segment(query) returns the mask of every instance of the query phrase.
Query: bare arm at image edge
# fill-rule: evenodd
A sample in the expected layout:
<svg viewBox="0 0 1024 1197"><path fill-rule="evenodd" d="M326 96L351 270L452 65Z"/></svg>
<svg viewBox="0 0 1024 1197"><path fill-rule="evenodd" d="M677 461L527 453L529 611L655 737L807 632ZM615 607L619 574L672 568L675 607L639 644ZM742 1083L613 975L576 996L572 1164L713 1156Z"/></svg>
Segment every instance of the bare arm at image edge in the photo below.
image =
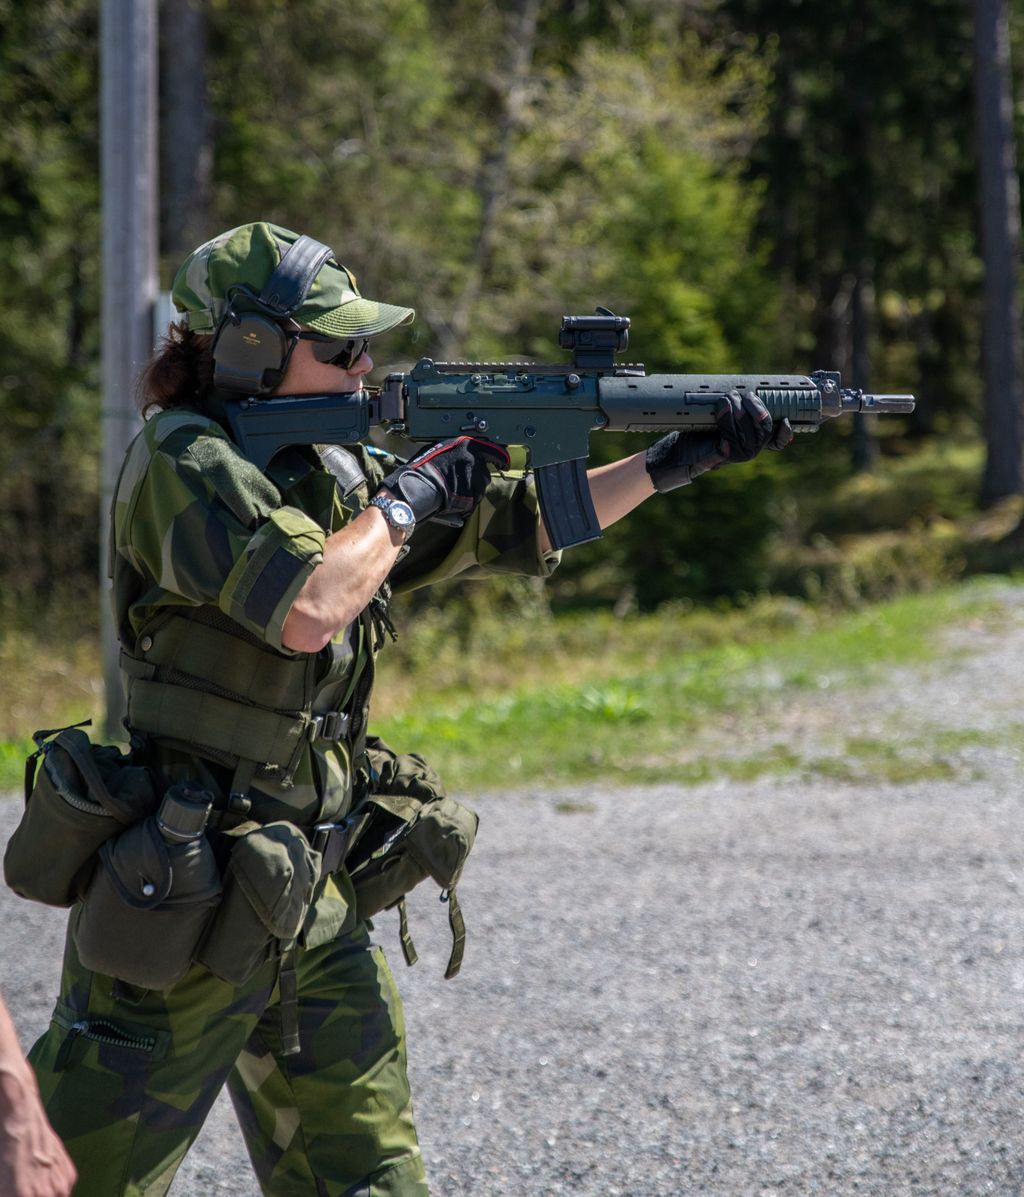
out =
<svg viewBox="0 0 1024 1197"><path fill-rule="evenodd" d="M0 1193L7 1197L68 1197L77 1179L76 1171L62 1143L51 1127L42 1104L35 1076L24 1056L6 1006L0 997Z"/></svg>

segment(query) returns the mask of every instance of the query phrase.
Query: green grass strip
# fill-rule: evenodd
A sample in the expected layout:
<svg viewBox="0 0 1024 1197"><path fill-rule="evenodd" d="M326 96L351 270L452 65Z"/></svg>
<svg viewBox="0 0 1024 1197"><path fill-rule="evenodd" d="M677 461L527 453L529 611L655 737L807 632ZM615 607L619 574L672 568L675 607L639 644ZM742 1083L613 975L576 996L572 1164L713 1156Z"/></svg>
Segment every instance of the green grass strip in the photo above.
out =
<svg viewBox="0 0 1024 1197"><path fill-rule="evenodd" d="M1007 617L998 593L1005 582L982 579L957 588L905 597L841 614L769 599L739 611L669 610L610 623L606 613L557 619L543 630L543 651L553 662L549 673L530 668L531 685L488 693L485 684L437 686L430 654L401 679L410 696L403 709L373 721L373 729L399 751L419 751L439 770L452 790L517 787L527 784L611 780L699 782L723 776L740 780L800 770L841 778L900 777L902 772L950 767L925 762L926 746L902 746L895 756L881 735L875 745L850 742L838 759L807 761L782 743L747 754L723 755L714 748L719 721L736 718L741 746L743 721L787 703L806 707L820 691L855 691L884 677L892 667L927 662L950 651L940 633L959 622L996 626ZM20 790L25 758L33 746L27 728L23 737L0 744L0 789ZM485 646L474 658L473 637L460 650L466 678L484 679L495 663L496 628L489 628ZM581 657L588 654L595 658L579 681ZM514 662L501 661L503 676L514 675ZM955 736L945 747L947 755L956 750ZM963 746L976 742L964 731Z"/></svg>
<svg viewBox="0 0 1024 1197"><path fill-rule="evenodd" d="M554 675L548 685L492 695L423 694L413 709L376 723L375 730L397 749L421 751L455 789L502 788L530 783L616 780L697 782L724 775L740 779L796 769L802 764L784 744L746 759L701 754L703 732L721 718L739 716L739 739L744 718L786 703L807 705L811 695L826 689L854 692L882 678L895 666L929 662L943 651L942 629L964 619L999 621L1002 607L986 583L909 597L833 617L808 607L800 626L747 641L694 649L685 632L686 615L647 621L642 633L660 635L659 664L643 672L620 671L620 660L609 655L602 683L565 684ZM756 606L746 618L757 621Z"/></svg>

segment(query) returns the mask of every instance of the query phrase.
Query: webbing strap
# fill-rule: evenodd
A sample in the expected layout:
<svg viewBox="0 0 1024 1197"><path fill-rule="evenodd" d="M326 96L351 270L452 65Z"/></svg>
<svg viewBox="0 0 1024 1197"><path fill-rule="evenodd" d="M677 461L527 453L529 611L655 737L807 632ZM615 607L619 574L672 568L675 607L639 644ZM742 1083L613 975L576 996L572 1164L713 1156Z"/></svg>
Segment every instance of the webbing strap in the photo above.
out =
<svg viewBox="0 0 1024 1197"><path fill-rule="evenodd" d="M59 733L51 743L60 747L70 756L86 785L90 798L118 821L127 826L136 821L137 815L119 805L113 798L95 763L88 738L83 733L73 734L76 729L65 729Z"/></svg>
<svg viewBox="0 0 1024 1197"><path fill-rule="evenodd" d="M238 762L233 774L228 798L229 802L247 798L258 766L256 761L242 759Z"/></svg>
<svg viewBox="0 0 1024 1197"><path fill-rule="evenodd" d="M151 736L173 739L194 745L199 752L206 746L242 758L287 769L292 768L301 748L311 733L311 719L302 713L287 714L245 705L204 691L160 681L136 678L128 688L128 721L132 729Z"/></svg>
<svg viewBox="0 0 1024 1197"><path fill-rule="evenodd" d="M253 642L253 638L214 624L200 614L201 608L193 615L170 618L139 637L139 648L134 655L122 650L121 667L129 676L151 678L159 667L169 667L191 676L217 690L235 694L242 700L262 705L273 695L271 705L278 709L302 709L309 700L310 666L306 656L284 656Z"/></svg>
<svg viewBox="0 0 1024 1197"><path fill-rule="evenodd" d="M466 934L466 930L464 921L454 887L447 892L446 900L442 894L442 899L447 901L448 908L449 922L453 940L452 949L444 976L446 980L455 977L460 970L463 960Z"/></svg>
<svg viewBox="0 0 1024 1197"><path fill-rule="evenodd" d="M51 743L58 745L70 756L86 784L90 798L122 823L130 822L124 811L119 810L99 772L88 747L83 748L81 740L85 739L85 746L89 745L88 738L74 735L68 730L60 733Z"/></svg>
<svg viewBox="0 0 1024 1197"><path fill-rule="evenodd" d="M464 957L466 930L463 916L454 888L441 894L441 901L447 903L449 923L452 936L452 948L444 976L446 980L454 978L460 971ZM396 903L399 914L399 936L406 964L411 967L418 961L418 954L413 943L409 927L405 895Z"/></svg>
<svg viewBox="0 0 1024 1197"><path fill-rule="evenodd" d="M295 967L294 950L290 949L285 955L279 976L281 1035L281 1053L286 1056L298 1054L301 1049L298 1020L297 979Z"/></svg>
<svg viewBox="0 0 1024 1197"><path fill-rule="evenodd" d="M367 730L367 705L375 674L375 664L372 620L369 606L359 616L360 637L359 652L365 654L363 668L346 697L344 706L348 706L351 715L350 738L352 761L357 764L365 757Z"/></svg>
<svg viewBox="0 0 1024 1197"><path fill-rule="evenodd" d="M399 899L398 905L399 915L399 936L406 964L411 967L417 962L418 956L409 930L406 901L404 896Z"/></svg>

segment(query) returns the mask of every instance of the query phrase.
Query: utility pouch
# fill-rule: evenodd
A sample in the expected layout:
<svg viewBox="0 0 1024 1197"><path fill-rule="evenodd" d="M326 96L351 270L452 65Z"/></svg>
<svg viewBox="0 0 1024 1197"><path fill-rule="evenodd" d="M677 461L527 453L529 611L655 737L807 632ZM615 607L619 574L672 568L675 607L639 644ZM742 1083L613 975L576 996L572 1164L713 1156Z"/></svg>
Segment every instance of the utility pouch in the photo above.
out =
<svg viewBox="0 0 1024 1197"><path fill-rule="evenodd" d="M389 907L399 907L401 941L407 964L415 963L417 955L410 936L404 896L429 876L442 890L442 898L448 905L453 945L445 975L449 979L459 972L464 950L465 928L455 890L474 842L479 820L475 812L445 795L439 777L418 756L393 754L380 740L372 740L368 754L371 764L370 784L388 792L373 793L359 808L366 816L361 832L344 861L355 891L358 918L366 919Z"/></svg>
<svg viewBox="0 0 1024 1197"><path fill-rule="evenodd" d="M222 886L213 849L203 832L212 797L208 792L177 784L167 791L158 814L145 819L100 847L100 865L85 895L73 932L81 962L89 969L147 989L166 989L180 980L189 967L203 931L220 898Z"/></svg>
<svg viewBox="0 0 1024 1197"><path fill-rule="evenodd" d="M4 874L7 884L20 896L54 906L69 907L85 890L96 867L98 849L115 835L154 812L159 802L159 787L150 770L130 763L131 758L112 746L93 745L84 731L77 727L51 732L36 732L34 737L39 747L26 764L25 811L5 850Z"/></svg>
<svg viewBox="0 0 1024 1197"><path fill-rule="evenodd" d="M226 870L223 898L206 936L194 958L220 978L236 986L244 984L263 963L284 954L295 941L305 921L320 874L321 859L299 827L284 821L264 825L248 822L226 834L234 839Z"/></svg>

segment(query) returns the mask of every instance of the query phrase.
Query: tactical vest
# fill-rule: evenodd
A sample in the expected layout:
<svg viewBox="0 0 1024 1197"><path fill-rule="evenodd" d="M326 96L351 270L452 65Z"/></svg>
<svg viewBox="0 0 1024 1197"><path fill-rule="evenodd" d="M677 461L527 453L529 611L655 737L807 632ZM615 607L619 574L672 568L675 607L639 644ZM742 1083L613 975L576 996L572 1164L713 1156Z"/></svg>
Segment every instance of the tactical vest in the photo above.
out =
<svg viewBox="0 0 1024 1197"><path fill-rule="evenodd" d="M318 654L282 655L213 607L168 609L143 627L133 654L122 648L120 662L126 679L127 723L132 730L235 770L232 791L244 795L253 777L271 778L287 788L305 750L318 740L347 745L351 763L359 761L365 746L366 703L372 672L371 631L367 615L360 619L355 662L349 687L339 710L313 714Z"/></svg>
<svg viewBox="0 0 1024 1197"><path fill-rule="evenodd" d="M324 663L320 653L289 655L278 651L213 606L177 606L164 608L140 629L132 651L122 647L119 661L125 678L127 706L126 722L132 733L153 738L170 747L208 759L233 770L231 793L244 796L253 780L262 777L288 789L305 751L317 740L347 751L349 768L354 771L364 757L368 700L373 678L373 659L382 638L382 627L389 627L386 586L358 620L352 671L346 692L337 710L313 713L314 698L323 680L317 676ZM346 497L366 480L354 457L333 449L323 459ZM216 422L198 414L186 421L203 430ZM184 426L177 419L154 441L155 449L171 431Z"/></svg>

